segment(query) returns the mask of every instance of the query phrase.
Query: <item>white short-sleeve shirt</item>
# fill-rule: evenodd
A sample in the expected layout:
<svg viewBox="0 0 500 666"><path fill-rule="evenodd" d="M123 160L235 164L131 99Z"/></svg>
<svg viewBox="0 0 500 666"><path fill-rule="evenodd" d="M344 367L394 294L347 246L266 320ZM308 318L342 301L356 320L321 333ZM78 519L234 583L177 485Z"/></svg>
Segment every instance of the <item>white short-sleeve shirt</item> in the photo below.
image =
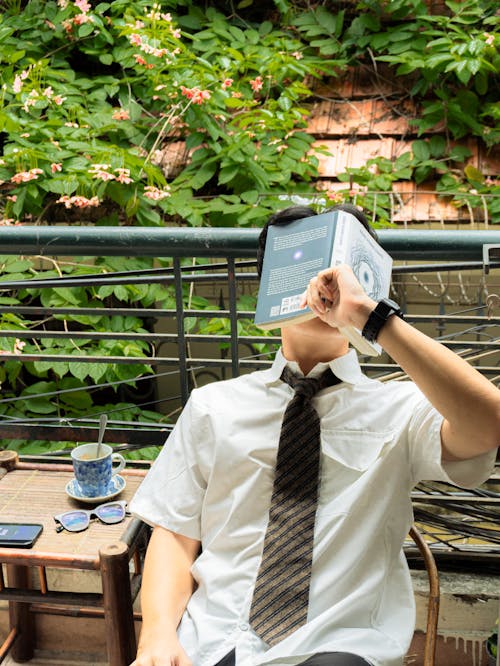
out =
<svg viewBox="0 0 500 666"><path fill-rule="evenodd" d="M191 569L197 585L179 627L180 641L195 666L212 666L235 647L237 666L288 666L302 662L314 653L340 651L358 654L374 666L400 666L413 634L415 618L413 590L402 546L413 520L410 491L421 479L443 480L471 488L488 479L495 461L495 451L467 461L441 464L440 430L442 419L412 382L380 382L366 377L361 371L354 350L332 362L316 366L309 376L320 374L328 365L343 382L320 392L313 400L321 420L321 481L315 529L308 622L270 650L250 628L248 617L266 530L282 416L294 391L279 378L287 362L279 351L272 368L195 389L166 444L131 503L131 511L151 525L158 525L202 542L202 551ZM288 363L294 372L300 372L296 363Z"/></svg>

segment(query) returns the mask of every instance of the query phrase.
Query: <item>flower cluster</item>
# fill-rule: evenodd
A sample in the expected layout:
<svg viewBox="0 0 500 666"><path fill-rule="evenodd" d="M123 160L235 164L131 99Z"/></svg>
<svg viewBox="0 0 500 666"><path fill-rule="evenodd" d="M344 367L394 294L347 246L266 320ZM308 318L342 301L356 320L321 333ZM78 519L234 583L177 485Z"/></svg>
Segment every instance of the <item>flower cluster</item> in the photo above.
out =
<svg viewBox="0 0 500 666"><path fill-rule="evenodd" d="M33 168L28 171L24 171L16 173L10 179L12 183L18 184L28 182L37 179L39 175L43 174L43 170L38 168Z"/></svg>
<svg viewBox="0 0 500 666"><path fill-rule="evenodd" d="M63 195L55 202L64 204L66 208L73 208L71 207L82 208L95 207L99 206L100 202L99 198L96 196L91 197L90 199L80 195L68 196L70 195Z"/></svg>
<svg viewBox="0 0 500 666"><path fill-rule="evenodd" d="M109 172L110 165L106 164L93 164L89 170L88 168L88 173L90 173L94 179L98 179L104 181L114 180L115 176Z"/></svg>
<svg viewBox="0 0 500 666"><path fill-rule="evenodd" d="M209 90L201 90L197 87L189 88L181 85L181 93L188 99L193 101L193 103L200 105L206 100L211 99L211 94Z"/></svg>
<svg viewBox="0 0 500 666"><path fill-rule="evenodd" d="M70 19L67 19L62 22L62 24L67 34L71 34L73 31L73 26L79 26L90 22L94 22L94 17L88 14L92 8L90 4L87 0L75 0L74 4L76 8L80 10L80 12Z"/></svg>
<svg viewBox="0 0 500 666"><path fill-rule="evenodd" d="M116 180L118 183L128 184L134 181L130 176L130 169L126 168L115 168L113 174L108 170L112 167L107 164L93 164L88 171L93 177L94 179L98 179L104 181Z"/></svg>
<svg viewBox="0 0 500 666"><path fill-rule="evenodd" d="M144 196L153 201L158 201L170 196L170 188L166 185L162 190L154 186L146 186L144 189Z"/></svg>
<svg viewBox="0 0 500 666"><path fill-rule="evenodd" d="M263 80L261 76L257 76L254 80L250 80L250 84L253 91L257 92L261 90L263 86Z"/></svg>

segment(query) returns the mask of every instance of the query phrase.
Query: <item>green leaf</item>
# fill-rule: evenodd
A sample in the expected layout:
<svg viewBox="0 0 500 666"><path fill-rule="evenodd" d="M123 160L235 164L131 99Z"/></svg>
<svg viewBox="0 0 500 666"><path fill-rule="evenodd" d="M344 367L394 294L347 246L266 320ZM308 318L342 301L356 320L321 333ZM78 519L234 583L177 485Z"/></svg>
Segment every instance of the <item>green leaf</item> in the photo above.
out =
<svg viewBox="0 0 500 666"><path fill-rule="evenodd" d="M468 181L472 183L472 184L481 185L484 183L485 178L482 172L474 166L469 164L464 169L465 176L467 177Z"/></svg>
<svg viewBox="0 0 500 666"><path fill-rule="evenodd" d="M440 135L435 135L430 138L429 143L430 152L433 158L438 158L444 155L446 148L446 141L444 137Z"/></svg>
<svg viewBox="0 0 500 666"><path fill-rule="evenodd" d="M99 59L102 64L106 65L110 65L112 64L114 59L113 58L112 54L108 53L104 53L99 55Z"/></svg>
<svg viewBox="0 0 500 666"><path fill-rule="evenodd" d="M412 147L413 154L415 158L419 161L424 161L429 159L430 155L429 145L426 141L418 140L413 142Z"/></svg>
<svg viewBox="0 0 500 666"><path fill-rule="evenodd" d="M423 182L427 179L432 175L433 170L431 166L420 166L415 169L414 174L415 181L419 184Z"/></svg>
<svg viewBox="0 0 500 666"><path fill-rule="evenodd" d="M92 400L86 388L79 391L73 391L69 393L60 393L60 401L65 405L83 411L87 410L93 405ZM75 380L71 378L67 378L70 380L65 383L61 383L61 389L73 388L77 388Z"/></svg>
<svg viewBox="0 0 500 666"><path fill-rule="evenodd" d="M213 161L207 161L195 172L191 179L190 184L195 190L199 189L205 185L214 175L217 169L217 164Z"/></svg>
<svg viewBox="0 0 500 666"><path fill-rule="evenodd" d="M78 35L81 39L82 38L89 36L94 30L94 26L92 22L88 22L83 24L79 26L78 31Z"/></svg>
<svg viewBox="0 0 500 666"><path fill-rule="evenodd" d="M144 205L141 205L137 210L136 216L138 221L145 226L149 225L153 225L158 226L161 222L161 218L157 211L153 210L148 204Z"/></svg>
<svg viewBox="0 0 500 666"><path fill-rule="evenodd" d="M89 364L82 362L69 362L69 368L70 374L74 377L83 381L88 377L89 373Z"/></svg>

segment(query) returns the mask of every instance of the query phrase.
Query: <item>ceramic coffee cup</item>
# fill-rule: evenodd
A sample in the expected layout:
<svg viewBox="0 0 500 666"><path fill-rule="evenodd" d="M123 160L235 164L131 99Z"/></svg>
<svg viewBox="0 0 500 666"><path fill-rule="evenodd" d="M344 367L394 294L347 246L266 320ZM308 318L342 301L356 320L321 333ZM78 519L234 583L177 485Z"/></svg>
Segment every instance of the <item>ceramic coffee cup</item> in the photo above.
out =
<svg viewBox="0 0 500 666"><path fill-rule="evenodd" d="M77 446L71 453L75 477L81 490L82 494L88 497L106 497L111 479L115 475L124 469L126 463L122 455L118 453L113 453L112 447L106 444L100 444L100 454L97 459L96 456L98 445L97 443L90 443ZM116 461L117 465L113 465Z"/></svg>

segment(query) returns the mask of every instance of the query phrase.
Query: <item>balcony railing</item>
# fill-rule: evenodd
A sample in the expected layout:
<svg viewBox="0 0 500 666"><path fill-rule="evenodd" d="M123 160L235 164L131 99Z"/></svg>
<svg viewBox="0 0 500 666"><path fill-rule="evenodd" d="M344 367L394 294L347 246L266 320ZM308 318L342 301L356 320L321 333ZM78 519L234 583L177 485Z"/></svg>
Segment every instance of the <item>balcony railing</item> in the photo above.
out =
<svg viewBox="0 0 500 666"><path fill-rule="evenodd" d="M157 282L170 287L174 296L172 308L111 306L98 308L46 307L40 304L20 305L0 305L0 313L24 315L41 323L32 329L1 329L1 337L36 340L47 338L143 341L149 344L150 353L143 357L41 353L1 353L0 362L14 359L21 364L35 361L142 365L136 378L135 400L141 407L154 407L171 417L164 423L120 420L120 410L108 414L110 420L104 439L118 449L138 449L164 443L193 386L269 366L280 341L276 335L242 333L242 322L252 322L253 311L238 308L239 296L257 292L255 257L259 230L213 229L75 227L51 227L3 227L1 254L57 258L66 257L160 257L170 259L168 266L137 271L100 273L97 265L84 275L46 279L0 281L0 294L28 288L71 288L85 286L147 284ZM392 288L395 298L404 305L407 319L463 356L494 383L500 379L499 297L500 231L379 230L380 242L395 260ZM500 548L498 483L500 475L495 473L488 489L457 494L455 488L425 485L415 490L416 519L422 511L423 530L444 559L466 561L473 555L484 566L495 566ZM100 408L94 408L93 412L81 417L0 418L0 440L46 440L64 443L59 453L64 454L67 442L96 441ZM139 318L150 327L148 332L82 330L69 320L57 331L52 322L77 315L120 317L128 315ZM385 355L376 358L360 357L365 373L383 380L404 378L404 372ZM201 318L225 320L227 332L217 335L193 333L188 324ZM190 307L185 295L187 284L192 293L209 290L213 308ZM103 382L94 386L89 383L88 390L107 390L111 384ZM22 396L0 398L0 403L21 403ZM457 523L467 526L457 537ZM143 372L144 364L153 369L153 375ZM113 390L127 382L113 382Z"/></svg>
<svg viewBox="0 0 500 666"><path fill-rule="evenodd" d="M50 279L4 280L0 283L0 294L28 288L69 288L86 286L148 284L156 282L171 286L175 294L175 308L105 307L101 308L45 307L38 305L0 305L0 313L24 315L40 320L79 315L133 316L154 323L151 332L99 332L91 330L52 329L46 325L26 330L6 329L1 331L2 338L35 339L140 340L149 344L151 353L144 357L35 353L1 353L0 362L14 359L23 363L37 361L136 365L140 362L150 366L155 374L138 376L135 382L160 382L164 388L154 387L160 403L170 403L173 411L185 403L192 387L202 381L230 377L271 364L270 352L279 345L279 338L271 335L250 335L240 332L240 322L253 320L253 311L238 310L238 294L256 290L255 258L259 229L210 228L50 227L25 226L2 228L1 254L46 257L91 257L106 256L171 258L171 266L131 272L98 273ZM379 230L381 244L395 259L393 290L406 307L408 320L418 326L425 326L446 344L469 359L480 371L494 380L498 377L499 324L494 267L499 266L500 231L490 229L483 231ZM69 441L87 441L96 437L98 414L70 422L66 419L4 419L0 421L0 438ZM478 291L476 301L451 310L445 298L434 295L434 304L425 312L415 310L405 289L416 277L424 289L429 275L461 276L464 271L477 276L478 283L490 285ZM167 424L121 422L118 414L111 418L105 440L111 443L137 447L163 443L172 426ZM368 374L382 378L401 376L399 368L388 357L362 358L362 366ZM223 318L227 323L227 333L217 335L191 334L184 323L200 318ZM196 291L209 284L213 295L214 309L198 309L186 306L183 290L187 284ZM267 344L267 353L258 354L257 345ZM14 397L7 400L12 404L23 399ZM161 351L167 347L174 350L170 355ZM91 389L105 389L105 383ZM427 288L428 295L433 295L432 287Z"/></svg>

